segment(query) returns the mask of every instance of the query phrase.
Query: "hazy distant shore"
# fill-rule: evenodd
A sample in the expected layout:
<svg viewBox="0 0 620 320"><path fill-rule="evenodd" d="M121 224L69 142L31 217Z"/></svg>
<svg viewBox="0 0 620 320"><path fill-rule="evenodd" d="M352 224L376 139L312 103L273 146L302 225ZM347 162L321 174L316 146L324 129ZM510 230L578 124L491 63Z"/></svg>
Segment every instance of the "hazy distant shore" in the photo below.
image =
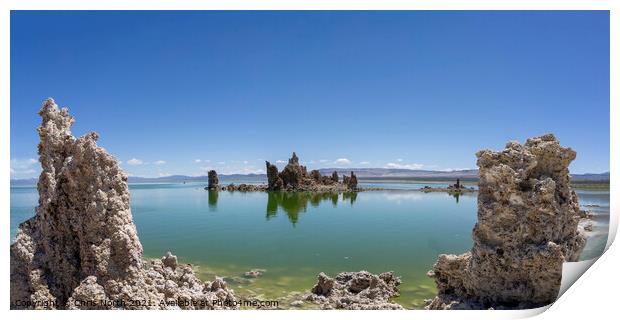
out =
<svg viewBox="0 0 620 320"><path fill-rule="evenodd" d="M348 174L353 171L360 182L386 182L409 183L441 183L448 182L453 183L457 178L465 184L475 184L478 180L478 170L474 169L465 170L443 171L398 169L376 168L324 168L317 170L323 175L329 175L335 171L341 176ZM150 177L128 176L128 183L148 182L152 183L157 182L208 182L208 175L198 176L174 175L160 177ZM598 173L571 174L572 184L609 184L610 176L610 172ZM266 183L267 179L266 174L219 174L220 179L231 183L244 182ZM37 178L29 178L27 179L11 179L11 185L36 185Z"/></svg>
<svg viewBox="0 0 620 320"><path fill-rule="evenodd" d="M390 177L383 178L379 177L367 177L358 179L360 184L376 183L381 184L441 184L449 184L454 183L454 179L440 178L428 178ZM202 183L207 184L207 177L190 177L187 180L179 179L180 175L173 178L168 177L156 178L141 178L133 179L130 177L128 182L130 185L151 184L182 183ZM608 191L610 187L609 179L605 180L583 180L573 178L571 184L573 188L581 190L604 191ZM258 175L249 175L244 177L243 175L235 175L233 179L228 179L228 176L222 175L226 182L233 183L241 183L262 184L266 183L266 176L263 181ZM10 183L11 187L36 187L37 179L11 179ZM461 178L461 183L468 187L477 185L479 179L473 178ZM395 188L383 188L386 190Z"/></svg>

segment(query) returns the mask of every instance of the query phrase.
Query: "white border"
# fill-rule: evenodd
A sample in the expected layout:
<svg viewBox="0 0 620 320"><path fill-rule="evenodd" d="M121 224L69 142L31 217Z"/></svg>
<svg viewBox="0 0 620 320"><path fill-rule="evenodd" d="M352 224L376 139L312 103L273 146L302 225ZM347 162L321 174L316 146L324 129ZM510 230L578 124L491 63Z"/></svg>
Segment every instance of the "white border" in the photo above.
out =
<svg viewBox="0 0 620 320"><path fill-rule="evenodd" d="M611 33L610 42L611 53L610 88L618 88L618 32L619 24L617 11L620 1L550 0L468 0L405 1L401 0L360 0L354 1L314 0L281 1L275 0L225 0L217 1L179 0L173 1L151 0L136 1L124 0L94 0L88 1L54 0L1 0L0 5L0 41L2 48L0 55L1 76L0 81L0 100L3 106L0 118L0 147L2 152L0 176L0 202L3 208L1 212L3 224L2 232L4 239L9 239L10 211L10 147L10 119L9 115L10 97L10 10L241 10L456 10L610 10ZM616 290L619 284L620 253L617 245L610 247L615 237L618 225L618 186L614 178L619 166L618 148L612 147L618 142L620 132L617 128L619 116L617 91L611 90L610 95L611 143L611 208L610 235L607 246L609 250L550 308L540 316L547 319L586 317L601 317L616 313ZM547 307L534 310L516 311L324 311L211 311L207 312L173 311L158 312L148 311L122 311L88 312L87 316L96 319L106 319L119 316L167 318L171 317L196 318L216 317L220 319L231 319L245 316L254 318L275 319L299 318L304 319L355 317L365 319L373 319L377 317L441 319L456 317L466 319L517 318L533 316L547 310ZM9 311L9 247L0 245L0 255L5 258L1 268L3 274L0 301L4 306L3 311L7 319L33 318L70 319L82 319L86 314L81 311L58 311L48 312L26 311ZM579 277L586 267L594 261L565 265L564 278Z"/></svg>

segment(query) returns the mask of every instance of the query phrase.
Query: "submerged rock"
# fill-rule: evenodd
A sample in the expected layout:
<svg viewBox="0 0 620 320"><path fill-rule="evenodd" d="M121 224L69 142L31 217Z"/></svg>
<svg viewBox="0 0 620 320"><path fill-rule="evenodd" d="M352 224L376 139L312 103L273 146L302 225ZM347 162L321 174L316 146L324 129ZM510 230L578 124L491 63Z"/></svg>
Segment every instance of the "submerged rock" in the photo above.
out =
<svg viewBox="0 0 620 320"><path fill-rule="evenodd" d="M306 297L306 300L319 304L322 309L377 310L388 310L403 309L401 305L388 301L392 298L398 296L398 287L401 282L400 278L395 276L392 272L386 272L379 275L375 275L365 271L358 272L345 272L338 274L335 278L331 278L323 273L319 274L316 285L311 289L311 294Z"/></svg>
<svg viewBox="0 0 620 320"><path fill-rule="evenodd" d="M177 264L176 257L169 253L160 260L145 262L142 256L142 249L131 214L127 177L113 157L96 144L97 133L89 133L77 139L69 132L74 120L65 108L59 109L52 99L47 99L39 112L43 122L38 129L40 140L38 149L42 170L38 183L39 203L34 216L20 225L15 240L10 249L10 309L167 309L171 308L210 309L230 308L225 303L236 299L223 282L205 283L198 279L190 266ZM191 301L190 305L172 302L176 301Z"/></svg>
<svg viewBox="0 0 620 320"><path fill-rule="evenodd" d="M434 278L438 289L438 295L428 303L427 309L518 309L539 307L552 303L557 297L560 286L563 262L577 260L585 244L585 237L578 227L580 215L577 197L570 185L568 166L577 155L572 149L562 147L553 135L549 134L540 137L528 139L524 145L510 141L501 153L484 150L477 153L480 179L478 202L478 221L473 230L474 245L471 251L458 256L441 254L429 275Z"/></svg>
<svg viewBox="0 0 620 320"><path fill-rule="evenodd" d="M234 284L239 284L248 285L253 283L254 281L253 279L239 276L232 276L223 278L227 283Z"/></svg>
<svg viewBox="0 0 620 320"><path fill-rule="evenodd" d="M244 277L249 278L256 278L263 275L264 271L265 272L267 271L264 269L252 269L244 273Z"/></svg>

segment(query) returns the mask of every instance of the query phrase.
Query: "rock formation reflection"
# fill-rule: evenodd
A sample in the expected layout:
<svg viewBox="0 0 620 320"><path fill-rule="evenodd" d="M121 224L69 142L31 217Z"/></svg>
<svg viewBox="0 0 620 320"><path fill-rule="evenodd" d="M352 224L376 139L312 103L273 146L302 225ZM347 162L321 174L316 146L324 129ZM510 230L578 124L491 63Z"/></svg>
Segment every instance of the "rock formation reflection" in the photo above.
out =
<svg viewBox="0 0 620 320"><path fill-rule="evenodd" d="M460 195L459 193L455 193L451 195L456 199L456 203L459 203L459 199Z"/></svg>
<svg viewBox="0 0 620 320"><path fill-rule="evenodd" d="M299 218L299 214L306 211L309 203L312 207L317 207L324 201L331 201L333 207L337 205L339 198L339 193L334 193L328 192L324 193L308 192L268 192L268 200L266 210L266 217L268 220L276 216L279 208L281 208L287 215L290 222L294 225L296 224ZM342 201L349 201L352 206L357 197L357 192L347 192L342 194Z"/></svg>
<svg viewBox="0 0 620 320"><path fill-rule="evenodd" d="M350 204L353 205L357 198L357 192L347 192L343 193L343 201L350 201Z"/></svg>
<svg viewBox="0 0 620 320"><path fill-rule="evenodd" d="M218 190L210 189L208 192L208 201L209 211L216 211L217 207L218 198L219 196L219 192Z"/></svg>

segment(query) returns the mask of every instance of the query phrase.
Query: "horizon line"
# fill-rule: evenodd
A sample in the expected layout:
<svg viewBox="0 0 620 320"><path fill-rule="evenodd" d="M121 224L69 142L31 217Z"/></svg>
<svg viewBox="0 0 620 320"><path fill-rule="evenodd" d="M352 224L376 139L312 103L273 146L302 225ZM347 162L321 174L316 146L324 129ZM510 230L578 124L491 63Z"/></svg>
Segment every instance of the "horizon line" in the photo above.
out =
<svg viewBox="0 0 620 320"><path fill-rule="evenodd" d="M478 168L472 169L453 170L445 171L439 170L409 169L380 168L378 167L372 168L326 168L314 169L319 170L335 169L340 171L345 170L347 171L352 170L365 169L363 170L374 169L392 170L409 171L437 172L444 173L449 173L470 171L479 170ZM158 179L162 179L167 178L178 176L183 177L194 178L207 177L207 174L201 175L172 174L169 175L153 177L132 175L128 175L128 178ZM266 173L227 173L217 174L220 176L233 176L231 175L249 176L266 175ZM571 175L601 175L610 174L610 171L594 173L595 172L578 173L568 173ZM34 179L38 179L38 177L30 177L28 178L10 178L11 181L29 180ZM382 177L380 176L376 178L417 178L415 177L392 176L386 177ZM433 178L431 177L418 177L421 178ZM364 178L363 176L359 178Z"/></svg>

